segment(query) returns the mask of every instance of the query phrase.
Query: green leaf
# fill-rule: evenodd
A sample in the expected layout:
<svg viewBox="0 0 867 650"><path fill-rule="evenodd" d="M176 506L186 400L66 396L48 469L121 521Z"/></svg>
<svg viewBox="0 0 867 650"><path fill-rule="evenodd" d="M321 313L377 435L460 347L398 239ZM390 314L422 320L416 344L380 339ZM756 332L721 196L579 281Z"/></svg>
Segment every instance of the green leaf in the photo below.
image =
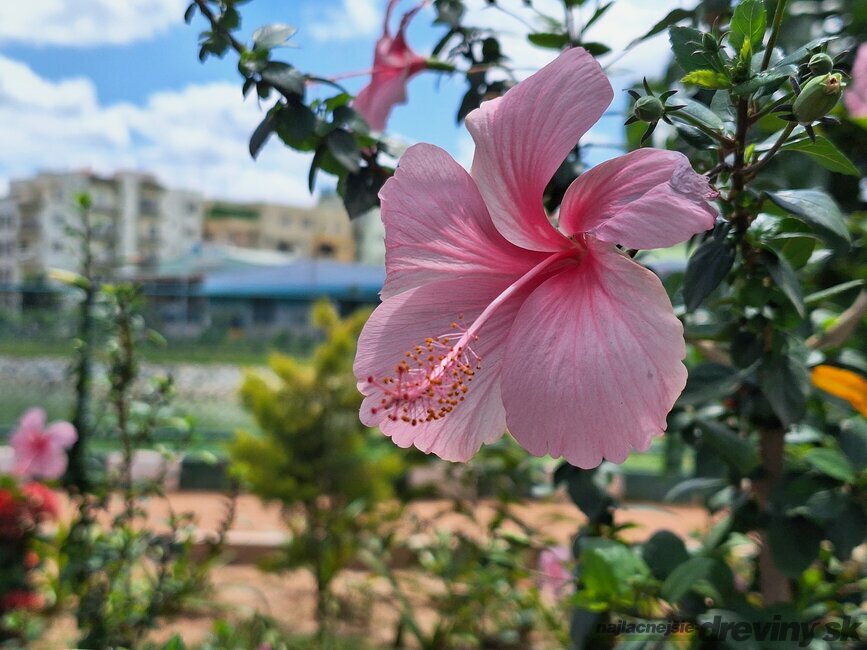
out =
<svg viewBox="0 0 867 650"><path fill-rule="evenodd" d="M817 447L808 450L804 456L804 460L816 470L826 475L844 482L852 482L855 478L855 472L852 466L846 457L837 449Z"/></svg>
<svg viewBox="0 0 867 650"><path fill-rule="evenodd" d="M759 465L759 458L753 445L747 440L739 436L726 426L718 422L697 418L696 423L702 434L702 443L708 445L728 464L735 468L742 475L747 475Z"/></svg>
<svg viewBox="0 0 867 650"><path fill-rule="evenodd" d="M674 486L665 496L665 501L669 502L676 501L697 492L704 492L716 491L727 485L727 480L720 478L691 478L683 481Z"/></svg>
<svg viewBox="0 0 867 650"><path fill-rule="evenodd" d="M351 172L357 172L359 169L360 150L352 134L343 129L335 129L329 133L325 138L325 143L329 151L338 163Z"/></svg>
<svg viewBox="0 0 867 650"><path fill-rule="evenodd" d="M798 578L818 556L820 544L824 536L822 529L805 517L785 518L781 516L773 516L770 521L767 530L770 547L777 565L782 573L791 578Z"/></svg>
<svg viewBox="0 0 867 650"><path fill-rule="evenodd" d="M604 485L600 483L598 472L594 469L587 470L575 467L563 462L554 473L554 485L565 483L567 491L574 504L584 513L591 522L597 522L601 517L605 516L614 503L613 499L607 492Z"/></svg>
<svg viewBox="0 0 867 650"><path fill-rule="evenodd" d="M742 0L735 8L729 28L729 42L736 52L746 54L745 58L750 57L757 47L761 45L767 25L767 16L763 0Z"/></svg>
<svg viewBox="0 0 867 650"><path fill-rule="evenodd" d="M828 538L833 543L835 556L842 560L848 560L856 547L862 544L867 537L867 514L862 506L850 500L846 508L827 530Z"/></svg>
<svg viewBox="0 0 867 650"><path fill-rule="evenodd" d="M283 142L295 149L303 151L309 151L316 147L316 139L311 137L315 131L317 118L311 109L302 102L298 101L289 104L279 112L276 132Z"/></svg>
<svg viewBox="0 0 867 650"><path fill-rule="evenodd" d="M694 70L686 74L681 80L682 84L695 85L705 88L712 89L725 89L731 87L731 82L726 74L706 69Z"/></svg>
<svg viewBox="0 0 867 650"><path fill-rule="evenodd" d="M814 159L822 166L830 171L857 177L861 176L860 171L829 139L817 135L815 143L806 137L799 140L790 140L781 147L780 151L797 151L807 155Z"/></svg>
<svg viewBox="0 0 867 650"><path fill-rule="evenodd" d="M603 538L591 538L584 540L579 560L582 568L581 578L588 596L595 600L606 602L628 599L633 596L631 584L635 579L650 575L650 570L642 559L637 555L633 549L621 543Z"/></svg>
<svg viewBox="0 0 867 650"><path fill-rule="evenodd" d="M749 95L767 86L778 84L782 81L790 77L794 70L787 67L783 69L774 69L758 73L749 80L734 86L733 91L735 94L744 96Z"/></svg>
<svg viewBox="0 0 867 650"><path fill-rule="evenodd" d="M358 173L351 173L347 175L343 189L344 205L351 220L360 216L379 205L378 194L388 175L365 166Z"/></svg>
<svg viewBox="0 0 867 650"><path fill-rule="evenodd" d="M665 580L677 567L690 559L689 554L682 539L677 535L667 530L660 530L644 543L642 547L642 556L656 579Z"/></svg>
<svg viewBox="0 0 867 650"><path fill-rule="evenodd" d="M190 24L195 15L197 9L197 5L195 3L191 3L186 9L184 13L184 20L186 24Z"/></svg>
<svg viewBox="0 0 867 650"><path fill-rule="evenodd" d="M614 4L614 0L611 0L607 2L598 6L591 17L587 20L583 27L583 31L585 32L609 10Z"/></svg>
<svg viewBox="0 0 867 650"><path fill-rule="evenodd" d="M249 143L249 151L251 156L255 159L258 155L267 140L274 131L276 124L275 116L273 112L269 112L256 128L251 136Z"/></svg>
<svg viewBox="0 0 867 650"><path fill-rule="evenodd" d="M670 113L669 116L673 119L682 121L688 124L693 124L697 122L706 128L718 132L722 132L725 125L723 119L710 108L704 104L691 98L676 98L672 101L684 107Z"/></svg>
<svg viewBox="0 0 867 650"><path fill-rule="evenodd" d="M277 23L261 27L254 31L252 38L255 49L271 49L283 45L297 32L297 28L284 24Z"/></svg>
<svg viewBox="0 0 867 650"><path fill-rule="evenodd" d="M530 43L540 47L559 50L563 48L568 44L569 40L567 35L562 33L543 33L530 33L527 37Z"/></svg>
<svg viewBox="0 0 867 650"><path fill-rule="evenodd" d="M825 300L855 289L862 288L866 282L863 280L854 280L842 283L829 288L812 293L805 297L805 304L810 305L818 304Z"/></svg>
<svg viewBox="0 0 867 650"><path fill-rule="evenodd" d="M628 49L639 43L660 33L670 27L683 20L694 17L696 11L678 8L671 11L661 20L654 25L648 32L632 41L627 48Z"/></svg>
<svg viewBox="0 0 867 650"><path fill-rule="evenodd" d="M715 234L699 246L691 256L688 261L684 277L683 293L685 305L688 311L694 311L717 287L727 275L733 265L735 257L734 247L721 236Z"/></svg>
<svg viewBox="0 0 867 650"><path fill-rule="evenodd" d="M686 386L683 392L677 401L678 405L685 406L700 404L708 400L721 399L726 397L739 386L742 381L741 374L732 367L715 363L702 363L690 369Z"/></svg>
<svg viewBox="0 0 867 650"><path fill-rule="evenodd" d="M697 582L707 579L711 574L716 560L708 557L696 557L688 560L674 569L664 582L661 588L660 595L671 604L679 601L690 592Z"/></svg>
<svg viewBox="0 0 867 650"><path fill-rule="evenodd" d="M790 354L783 356L775 356L763 362L759 371L759 383L762 391L776 415L785 426L790 426L799 420L805 412L807 395L809 388L809 378L806 365L803 360Z"/></svg>
<svg viewBox="0 0 867 650"><path fill-rule="evenodd" d="M601 43L595 42L583 42L579 45L587 50L591 55L595 57L599 57L611 52L611 48Z"/></svg>
<svg viewBox="0 0 867 650"><path fill-rule="evenodd" d="M800 47L774 64L774 68L786 67L799 64L804 59L813 51L829 42L838 38L833 36L826 36L817 38Z"/></svg>
<svg viewBox="0 0 867 650"><path fill-rule="evenodd" d="M777 255L775 251L767 250L762 253L763 261L771 277L776 285L786 296L796 309L799 315L803 318L806 312L801 284L797 274L783 257Z"/></svg>
<svg viewBox="0 0 867 650"><path fill-rule="evenodd" d="M844 243L848 245L851 241L844 217L834 200L825 192L818 190L784 190L775 192L768 192L767 196L772 202L788 213L812 227L821 234L827 235L823 238L832 243Z"/></svg>
<svg viewBox="0 0 867 650"><path fill-rule="evenodd" d="M291 65L281 62L270 61L261 72L261 77L272 86L285 95L303 97L305 89L305 76Z"/></svg>
<svg viewBox="0 0 867 650"><path fill-rule="evenodd" d="M721 67L718 55L714 56L704 51L702 45L703 35L700 31L690 27L682 27L674 26L669 31L669 37L674 55L677 62L684 71L688 73L694 70L710 69L715 71Z"/></svg>

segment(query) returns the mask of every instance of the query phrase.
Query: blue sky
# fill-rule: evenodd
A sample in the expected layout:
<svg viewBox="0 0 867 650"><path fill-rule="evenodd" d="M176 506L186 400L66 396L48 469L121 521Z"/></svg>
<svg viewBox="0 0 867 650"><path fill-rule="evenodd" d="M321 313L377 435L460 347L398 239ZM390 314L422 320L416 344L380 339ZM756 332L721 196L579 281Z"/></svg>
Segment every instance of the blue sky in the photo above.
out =
<svg viewBox="0 0 867 650"><path fill-rule="evenodd" d="M306 192L307 158L271 142L256 163L246 154L246 138L261 116L262 107L241 98L235 58L198 62L196 38L205 23L198 17L190 27L181 20L186 0L30 0L0 3L0 195L9 179L26 176L40 169L90 168L100 172L134 168L153 172L168 185L198 189L209 196L308 204L315 199ZM261 24L281 21L298 27L297 48L283 50L283 58L305 71L327 76L368 68L381 26L385 0L254 0L242 7L244 37ZM465 165L471 160L472 144L462 126L455 125L454 115L465 85L461 78L424 73L410 83L408 105L395 110L388 128L409 142L426 141L445 147ZM486 8L483 0L469 0L472 23L502 29L504 49L524 75L556 54L528 46L523 21L537 20L516 0L500 0L503 5L515 10L523 20ZM593 38L613 45L616 51L675 6L689 6L686 0L621 0L594 29ZM618 92L636 76L660 72L665 61L665 40L657 39L622 58L611 70L613 84ZM419 14L411 27L408 41L419 53L428 53L443 31L432 24L433 12L429 9ZM590 141L615 144L620 140L622 117L605 118ZM535 0L542 11L560 12L560 0ZM595 160L617 154L616 149L594 149ZM345 82L354 91L366 81L361 77ZM405 0L398 9L411 8L413 0Z"/></svg>

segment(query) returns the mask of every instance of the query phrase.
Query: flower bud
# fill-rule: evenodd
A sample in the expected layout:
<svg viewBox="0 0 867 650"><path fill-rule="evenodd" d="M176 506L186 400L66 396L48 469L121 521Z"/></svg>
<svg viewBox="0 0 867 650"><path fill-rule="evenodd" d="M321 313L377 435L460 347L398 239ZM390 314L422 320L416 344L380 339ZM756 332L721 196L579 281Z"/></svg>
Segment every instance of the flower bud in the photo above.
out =
<svg viewBox="0 0 867 650"><path fill-rule="evenodd" d="M843 86L841 75L828 73L810 80L802 89L795 101L793 107L793 113L798 122L805 124L810 124L828 114L835 107L841 95Z"/></svg>
<svg viewBox="0 0 867 650"><path fill-rule="evenodd" d="M656 97L648 95L638 98L634 104L633 113L639 120L650 123L654 123L661 119L664 113L664 107L662 102Z"/></svg>
<svg viewBox="0 0 867 650"><path fill-rule="evenodd" d="M827 74L833 70L834 62L832 58L827 53L817 53L811 57L808 63L809 70L813 76L819 76Z"/></svg>

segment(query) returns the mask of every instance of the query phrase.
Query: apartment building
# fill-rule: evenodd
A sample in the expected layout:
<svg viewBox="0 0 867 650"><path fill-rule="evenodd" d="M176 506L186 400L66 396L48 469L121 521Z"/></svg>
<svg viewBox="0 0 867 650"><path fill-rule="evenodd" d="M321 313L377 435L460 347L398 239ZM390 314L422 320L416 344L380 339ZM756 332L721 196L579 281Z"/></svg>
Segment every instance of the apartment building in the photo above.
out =
<svg viewBox="0 0 867 650"><path fill-rule="evenodd" d="M308 209L269 203L240 203L220 201L205 203L204 240L210 243L291 253L303 258L323 258L346 262L354 261L355 255L355 244L352 226L338 197L330 196L323 198L318 205Z"/></svg>
<svg viewBox="0 0 867 650"><path fill-rule="evenodd" d="M17 308L20 298L14 288L19 281L18 268L18 211L15 202L10 199L0 199L0 308Z"/></svg>
<svg viewBox="0 0 867 650"><path fill-rule="evenodd" d="M149 175L136 172L120 172L110 176L100 176L87 171L63 173L41 173L33 178L11 181L9 199L17 209L18 279L24 281L42 277L52 268L76 270L81 264L81 239L75 235L83 230L82 215L75 205L75 197L82 192L90 195L93 204L88 214L95 262L98 271L134 273L154 267L159 263L184 254L201 242L203 215L201 196L194 192L165 188Z"/></svg>

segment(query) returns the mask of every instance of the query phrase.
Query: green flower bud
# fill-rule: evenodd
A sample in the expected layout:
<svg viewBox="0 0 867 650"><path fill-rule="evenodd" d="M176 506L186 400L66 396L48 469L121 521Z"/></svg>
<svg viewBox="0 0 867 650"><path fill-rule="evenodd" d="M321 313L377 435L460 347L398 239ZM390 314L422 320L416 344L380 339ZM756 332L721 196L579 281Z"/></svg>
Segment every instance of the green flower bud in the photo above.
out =
<svg viewBox="0 0 867 650"><path fill-rule="evenodd" d="M828 73L810 80L802 89L795 101L793 107L793 113L798 122L805 124L810 124L820 119L826 115L835 107L842 93L843 86L841 75Z"/></svg>
<svg viewBox="0 0 867 650"><path fill-rule="evenodd" d="M639 120L650 123L654 123L661 119L664 113L664 105L657 97L649 96L640 97L634 104L633 113Z"/></svg>
<svg viewBox="0 0 867 650"><path fill-rule="evenodd" d="M817 53L811 57L808 63L809 70L813 76L820 76L830 73L833 69L834 65L834 61L828 54L822 53Z"/></svg>

